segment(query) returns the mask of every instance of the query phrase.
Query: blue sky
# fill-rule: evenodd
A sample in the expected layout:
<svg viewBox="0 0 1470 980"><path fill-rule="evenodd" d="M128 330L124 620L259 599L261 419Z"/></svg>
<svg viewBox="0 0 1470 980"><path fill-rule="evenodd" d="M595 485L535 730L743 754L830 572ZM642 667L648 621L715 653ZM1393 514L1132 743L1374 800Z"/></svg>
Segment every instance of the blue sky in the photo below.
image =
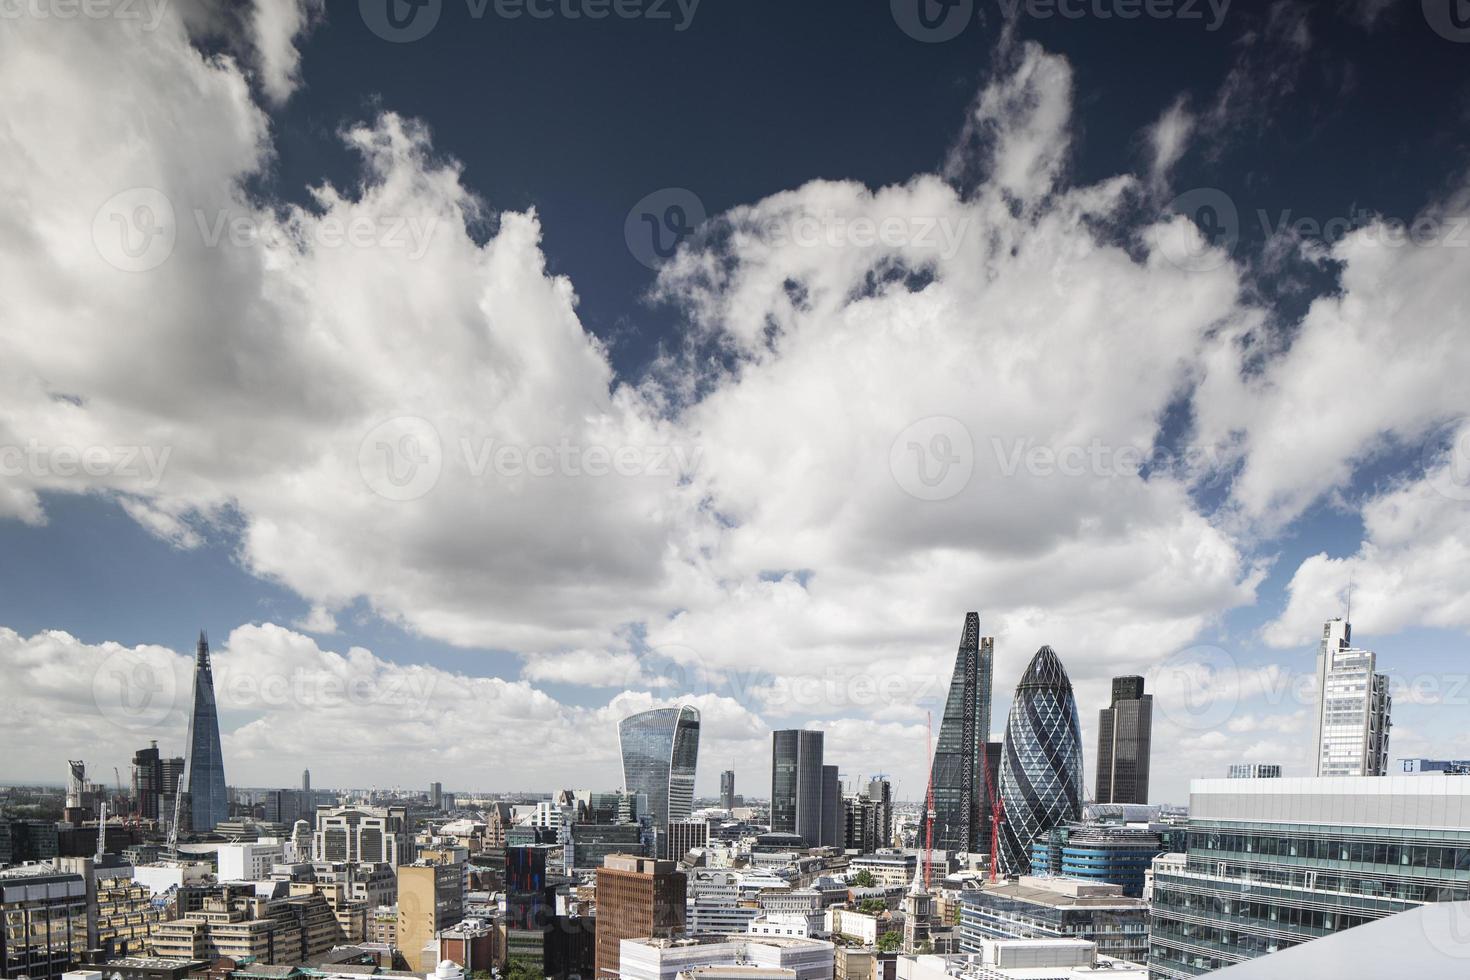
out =
<svg viewBox="0 0 1470 980"><path fill-rule="evenodd" d="M1163 798L1182 800L1188 779L1258 754L1294 766L1310 743L1305 704L1260 693L1261 676L1310 672L1313 635L1355 581L1355 631L1390 671L1444 691L1400 704L1398 755L1470 752L1458 727L1468 610L1458 579L1466 513L1454 453L1464 416L1465 214L1470 44L1437 28L1418 2L1234 5L1207 19L1004 16L1006 5L980 2L955 38L928 44L904 32L904 0L893 5L702 0L689 18L506 18L449 0L424 39L386 42L355 6L258 0L251 12L163 10L159 26L19 17L2 26L9 71L56 72L82 97L70 108L17 76L9 104L26 146L6 190L26 207L0 242L21 287L1 320L0 439L7 445L165 445L173 455L159 483L7 472L0 522L0 649L29 680L13 696L26 709L97 715L71 742L174 736L183 706L139 728L97 702L63 696L47 662L94 677L116 653L171 673L202 626L242 673L435 674L440 721L397 717L375 743L373 712L333 703L330 717L364 734L361 753L311 739L313 705L224 698L232 782L286 783L307 763L323 785L421 780L399 754L437 757L446 787L553 788L529 760L550 743L559 750L547 780L615 783L606 735L617 714L679 696L698 698L708 720L701 792L738 759L760 786L771 726L826 725L834 751L918 784L925 707L969 607L1000 637L996 729L1013 681L1039 641L1054 644L1076 679L1087 738L1109 675L1133 671L1234 704L1209 732L1179 723L1184 753L1155 774ZM644 473L626 481L461 472L454 448L487 439L521 449L566 440L642 450ZM351 462L383 419L426 418L445 450L445 476L424 495L394 502L368 493ZM990 451L1014 440L1060 448L1094 443L1207 454L1208 472L997 475ZM155 268L97 268L96 219L143 188L171 204L179 240ZM830 225L832 213L956 231L956 252L933 256L912 240L875 259L866 244L768 249L750 230ZM889 446L953 432L968 439L977 475L938 500L904 482ZM836 697L783 702L779 680L821 674L905 679L904 696L855 707ZM431 228L422 256L322 244L328 217ZM712 217L651 269L635 204L663 219L675 199ZM197 241L220 214L281 235L270 245ZM48 738L10 778L46 779L78 744ZM1399 248L1386 228L1433 215L1434 241ZM656 473L650 446L694 451L693 473Z"/></svg>

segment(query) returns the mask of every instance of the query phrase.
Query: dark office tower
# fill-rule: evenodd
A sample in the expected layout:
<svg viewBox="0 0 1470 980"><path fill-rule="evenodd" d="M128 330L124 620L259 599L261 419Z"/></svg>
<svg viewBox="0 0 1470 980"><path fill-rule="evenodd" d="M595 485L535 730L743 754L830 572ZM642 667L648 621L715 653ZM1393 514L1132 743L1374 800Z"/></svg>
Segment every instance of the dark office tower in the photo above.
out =
<svg viewBox="0 0 1470 980"><path fill-rule="evenodd" d="M721 807L727 810L733 809L735 805L735 773L731 770L722 771L721 777L720 792Z"/></svg>
<svg viewBox="0 0 1470 980"><path fill-rule="evenodd" d="M148 748L140 749L135 752L132 762L133 772L133 793L136 804L136 815L143 819L155 820L159 818L160 802L163 795L164 779L163 763L155 740Z"/></svg>
<svg viewBox="0 0 1470 980"><path fill-rule="evenodd" d="M822 825L820 845L842 847L844 842L845 807L842 794L840 772L837 766L823 765L822 770L823 785L822 802Z"/></svg>
<svg viewBox="0 0 1470 980"><path fill-rule="evenodd" d="M982 750L989 737L993 659L993 637L981 637L978 612L967 612L932 764L931 777L935 812L933 846L938 850L973 852L989 849L989 807L985 789Z"/></svg>
<svg viewBox="0 0 1470 980"><path fill-rule="evenodd" d="M1113 679L1110 707L1100 710L1095 801L1099 803L1144 804L1148 803L1152 697L1144 693L1144 677L1127 676Z"/></svg>
<svg viewBox="0 0 1470 980"><path fill-rule="evenodd" d="M430 784L429 797L429 804L431 809L435 812L442 812L442 783L438 782L434 782Z"/></svg>
<svg viewBox="0 0 1470 980"><path fill-rule="evenodd" d="M208 642L202 631L197 646L194 674L193 703L186 745L184 787L189 796L190 827L196 832L210 831L220 822L228 819L229 811Z"/></svg>
<svg viewBox="0 0 1470 980"><path fill-rule="evenodd" d="M875 778L868 784L867 797L873 803L872 818L873 823L872 832L875 847L892 847L892 787L887 779Z"/></svg>
<svg viewBox="0 0 1470 980"><path fill-rule="evenodd" d="M693 706L683 705L678 707L653 709L624 719L620 722L619 733L625 788L629 794L642 794L646 797L656 836L659 857L667 854L669 824L689 819L692 812L700 726L700 714Z"/></svg>
<svg viewBox="0 0 1470 980"><path fill-rule="evenodd" d="M1071 683L1056 653L1048 646L1042 646L1027 667L1013 697L1005 734L1000 779L1004 816L1000 834L1000 870L1008 876L1028 873L1031 844L1057 825L1082 818L1083 773L1080 725Z"/></svg>
<svg viewBox="0 0 1470 980"><path fill-rule="evenodd" d="M301 789L304 794L309 794L311 791L311 778L309 769L303 769Z"/></svg>
<svg viewBox="0 0 1470 980"><path fill-rule="evenodd" d="M809 846L820 846L824 835L824 816L823 733L819 731L795 730L773 731L772 789L771 800L771 828L773 832L799 834Z"/></svg>

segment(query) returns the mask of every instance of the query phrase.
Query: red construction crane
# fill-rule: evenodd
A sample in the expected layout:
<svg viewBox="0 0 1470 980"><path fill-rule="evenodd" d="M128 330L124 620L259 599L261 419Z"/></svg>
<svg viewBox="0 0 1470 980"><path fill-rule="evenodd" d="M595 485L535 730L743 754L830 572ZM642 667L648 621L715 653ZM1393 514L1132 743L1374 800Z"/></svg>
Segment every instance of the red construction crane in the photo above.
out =
<svg viewBox="0 0 1470 980"><path fill-rule="evenodd" d="M987 748L982 748L981 754L987 797L991 812L990 871L991 882L994 883L997 879L999 827L1004 815L1004 804L998 789L997 781L993 777L989 762L989 753Z"/></svg>
<svg viewBox="0 0 1470 980"><path fill-rule="evenodd" d="M928 731L926 749L926 761L929 765L929 776L927 781L925 825L924 831L925 839L925 851L923 865L924 885L926 892L930 890L932 870L933 826L936 815L933 792L932 712L926 713Z"/></svg>

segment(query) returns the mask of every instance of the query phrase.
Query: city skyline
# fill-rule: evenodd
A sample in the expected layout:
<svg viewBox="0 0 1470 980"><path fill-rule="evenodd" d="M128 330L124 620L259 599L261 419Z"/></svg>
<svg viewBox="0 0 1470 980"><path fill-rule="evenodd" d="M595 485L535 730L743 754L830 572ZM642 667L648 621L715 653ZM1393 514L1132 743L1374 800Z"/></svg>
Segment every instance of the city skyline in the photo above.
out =
<svg viewBox="0 0 1470 980"><path fill-rule="evenodd" d="M769 6L780 31L729 0L703 3L691 23L474 18L456 3L424 40L390 40L355 7L279 0L280 18L231 18L216 4L146 4L153 19L0 17L0 97L15 129L0 171L18 219L0 227L0 257L15 274L0 335L0 662L18 719L63 718L54 731L5 722L9 781L55 780L69 757L119 765L155 737L170 758L184 754L192 635L210 629L227 777L238 784L294 784L276 760L295 753L330 785L415 785L415 758L504 789L588 783L616 757L609 726L636 711L688 702L703 714L701 795L726 767L750 768L747 786L767 785L765 734L795 726L825 730L832 757L893 775L899 796L916 799L926 778L926 717L942 715L955 615L977 608L995 641L996 713L1032 651L1045 643L1069 656L1089 773L1109 678L1138 674L1155 694L1154 738L1178 754L1152 773L1152 796L1182 801L1189 776L1259 757L1303 773L1311 743L1310 681L1321 624L1347 607L1395 690L1391 757L1470 757L1470 737L1451 719L1470 702L1458 557L1470 543L1464 303L1463 49L1411 3L1234 5L1217 23L985 16L941 43L881 4L837 12L823 4ZM735 57L783 67L731 87ZM516 86L520 99L461 98Z"/></svg>

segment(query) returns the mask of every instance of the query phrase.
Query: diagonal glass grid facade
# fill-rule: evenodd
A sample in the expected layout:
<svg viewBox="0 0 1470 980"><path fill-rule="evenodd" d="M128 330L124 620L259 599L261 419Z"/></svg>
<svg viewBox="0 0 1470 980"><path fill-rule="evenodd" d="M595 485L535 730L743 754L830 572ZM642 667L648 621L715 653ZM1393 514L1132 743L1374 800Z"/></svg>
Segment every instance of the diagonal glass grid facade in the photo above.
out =
<svg viewBox="0 0 1470 980"><path fill-rule="evenodd" d="M989 738L993 660L993 637L980 637L978 612L967 613L932 763L931 782L935 812L933 846L938 850L972 852L988 850L990 841L989 804L985 787L983 750Z"/></svg>
<svg viewBox="0 0 1470 980"><path fill-rule="evenodd" d="M1071 683L1056 653L1045 645L1034 656L1017 687L1008 718L1001 763L1000 791L1004 808L1000 837L1000 870L1008 876L1028 873L1031 845L1057 825L1082 819L1083 773L1080 724Z"/></svg>
<svg viewBox="0 0 1470 980"><path fill-rule="evenodd" d="M208 640L201 632L196 652L193 693L193 704L188 731L185 785L188 795L190 827L195 832L211 832L217 824L229 818L229 804L225 779Z"/></svg>

